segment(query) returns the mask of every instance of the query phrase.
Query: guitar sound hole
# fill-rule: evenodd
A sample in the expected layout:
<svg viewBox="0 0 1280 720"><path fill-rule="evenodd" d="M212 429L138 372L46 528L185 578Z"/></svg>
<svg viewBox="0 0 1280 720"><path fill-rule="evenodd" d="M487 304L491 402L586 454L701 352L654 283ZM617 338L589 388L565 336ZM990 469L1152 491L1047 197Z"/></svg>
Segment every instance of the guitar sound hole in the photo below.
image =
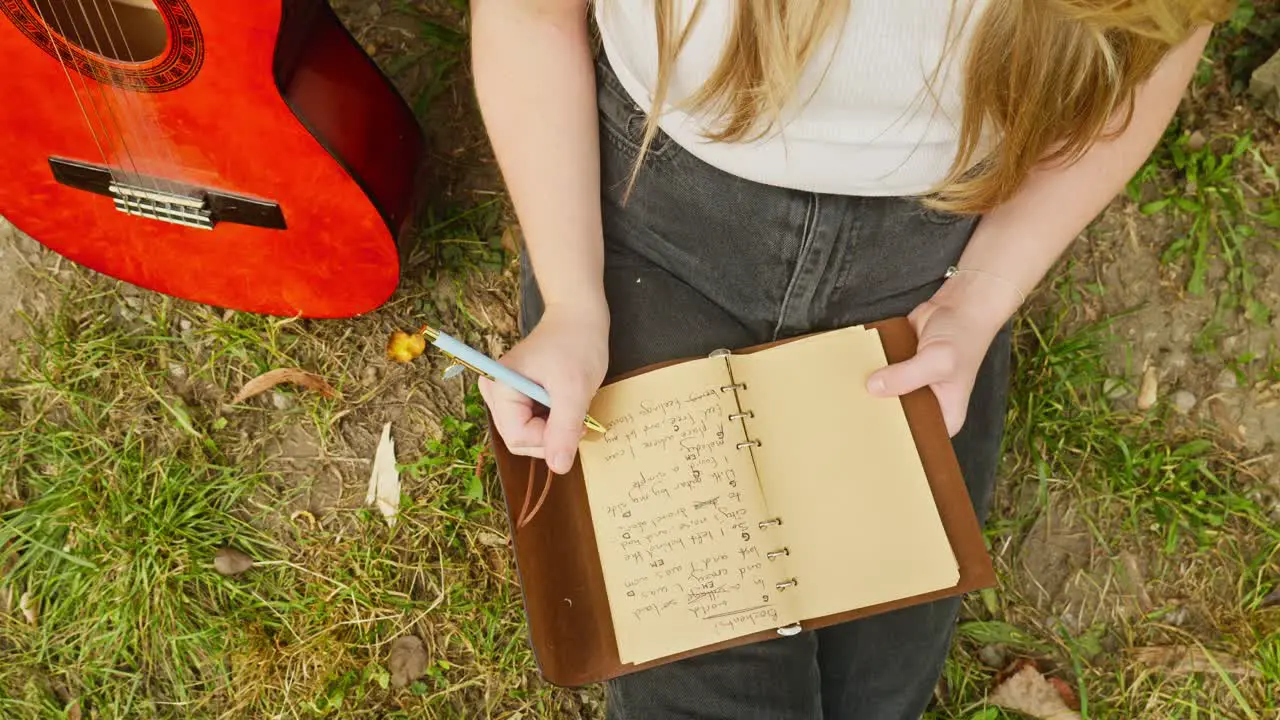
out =
<svg viewBox="0 0 1280 720"><path fill-rule="evenodd" d="M168 31L162 15L151 0L30 0L32 6L49 27L71 44L110 60L130 63L145 62L157 58L165 51L168 41Z"/></svg>

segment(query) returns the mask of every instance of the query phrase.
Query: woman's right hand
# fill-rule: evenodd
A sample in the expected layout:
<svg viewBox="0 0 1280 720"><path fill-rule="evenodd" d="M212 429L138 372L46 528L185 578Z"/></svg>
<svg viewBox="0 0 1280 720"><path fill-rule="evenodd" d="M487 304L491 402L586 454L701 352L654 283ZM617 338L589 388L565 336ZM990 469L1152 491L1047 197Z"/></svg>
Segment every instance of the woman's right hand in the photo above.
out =
<svg viewBox="0 0 1280 720"><path fill-rule="evenodd" d="M510 450L515 454L545 458L552 471L561 474L567 473L573 464L579 441L586 431L584 422L591 400L603 381L608 365L609 316L607 306L602 302L583 306L548 305L533 331L499 359L500 363L542 385L548 392L552 405L549 415L534 401L503 385L481 377L479 384L480 390L491 412L495 427Z"/></svg>

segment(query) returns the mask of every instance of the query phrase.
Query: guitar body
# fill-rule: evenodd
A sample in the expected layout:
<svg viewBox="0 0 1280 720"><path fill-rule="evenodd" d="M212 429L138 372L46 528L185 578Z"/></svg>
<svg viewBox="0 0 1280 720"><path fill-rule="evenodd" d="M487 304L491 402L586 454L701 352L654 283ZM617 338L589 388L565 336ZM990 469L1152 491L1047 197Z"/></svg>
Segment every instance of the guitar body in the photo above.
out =
<svg viewBox="0 0 1280 720"><path fill-rule="evenodd" d="M414 180L422 152L422 134L409 108L322 0L0 0L0 215L52 250L89 268L151 290L220 307L281 316L347 317L375 309L391 295L399 278L398 238L411 212Z"/></svg>

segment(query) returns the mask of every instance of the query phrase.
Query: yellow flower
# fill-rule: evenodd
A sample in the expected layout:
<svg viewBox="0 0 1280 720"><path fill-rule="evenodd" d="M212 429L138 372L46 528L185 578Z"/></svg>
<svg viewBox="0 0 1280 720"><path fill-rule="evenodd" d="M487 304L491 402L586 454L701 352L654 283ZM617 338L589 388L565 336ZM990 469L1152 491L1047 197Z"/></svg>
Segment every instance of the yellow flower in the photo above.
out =
<svg viewBox="0 0 1280 720"><path fill-rule="evenodd" d="M387 344L387 354L390 359L403 363L409 362L421 355L426 349L426 338L420 333L411 334L396 330L391 336Z"/></svg>

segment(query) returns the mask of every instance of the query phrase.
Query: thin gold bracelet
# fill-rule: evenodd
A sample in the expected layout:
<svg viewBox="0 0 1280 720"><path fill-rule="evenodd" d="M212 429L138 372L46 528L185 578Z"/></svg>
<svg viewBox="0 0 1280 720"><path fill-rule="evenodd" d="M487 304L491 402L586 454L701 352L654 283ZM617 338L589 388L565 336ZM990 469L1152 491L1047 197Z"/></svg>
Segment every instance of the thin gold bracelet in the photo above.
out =
<svg viewBox="0 0 1280 720"><path fill-rule="evenodd" d="M948 279L960 273L971 273L990 277L1003 282L1015 290L1018 294L1020 298L1020 304L1025 304L1027 300L1026 294L1018 285L1010 280L999 275L981 270L971 269L961 269L955 266L949 266L944 276Z"/></svg>

